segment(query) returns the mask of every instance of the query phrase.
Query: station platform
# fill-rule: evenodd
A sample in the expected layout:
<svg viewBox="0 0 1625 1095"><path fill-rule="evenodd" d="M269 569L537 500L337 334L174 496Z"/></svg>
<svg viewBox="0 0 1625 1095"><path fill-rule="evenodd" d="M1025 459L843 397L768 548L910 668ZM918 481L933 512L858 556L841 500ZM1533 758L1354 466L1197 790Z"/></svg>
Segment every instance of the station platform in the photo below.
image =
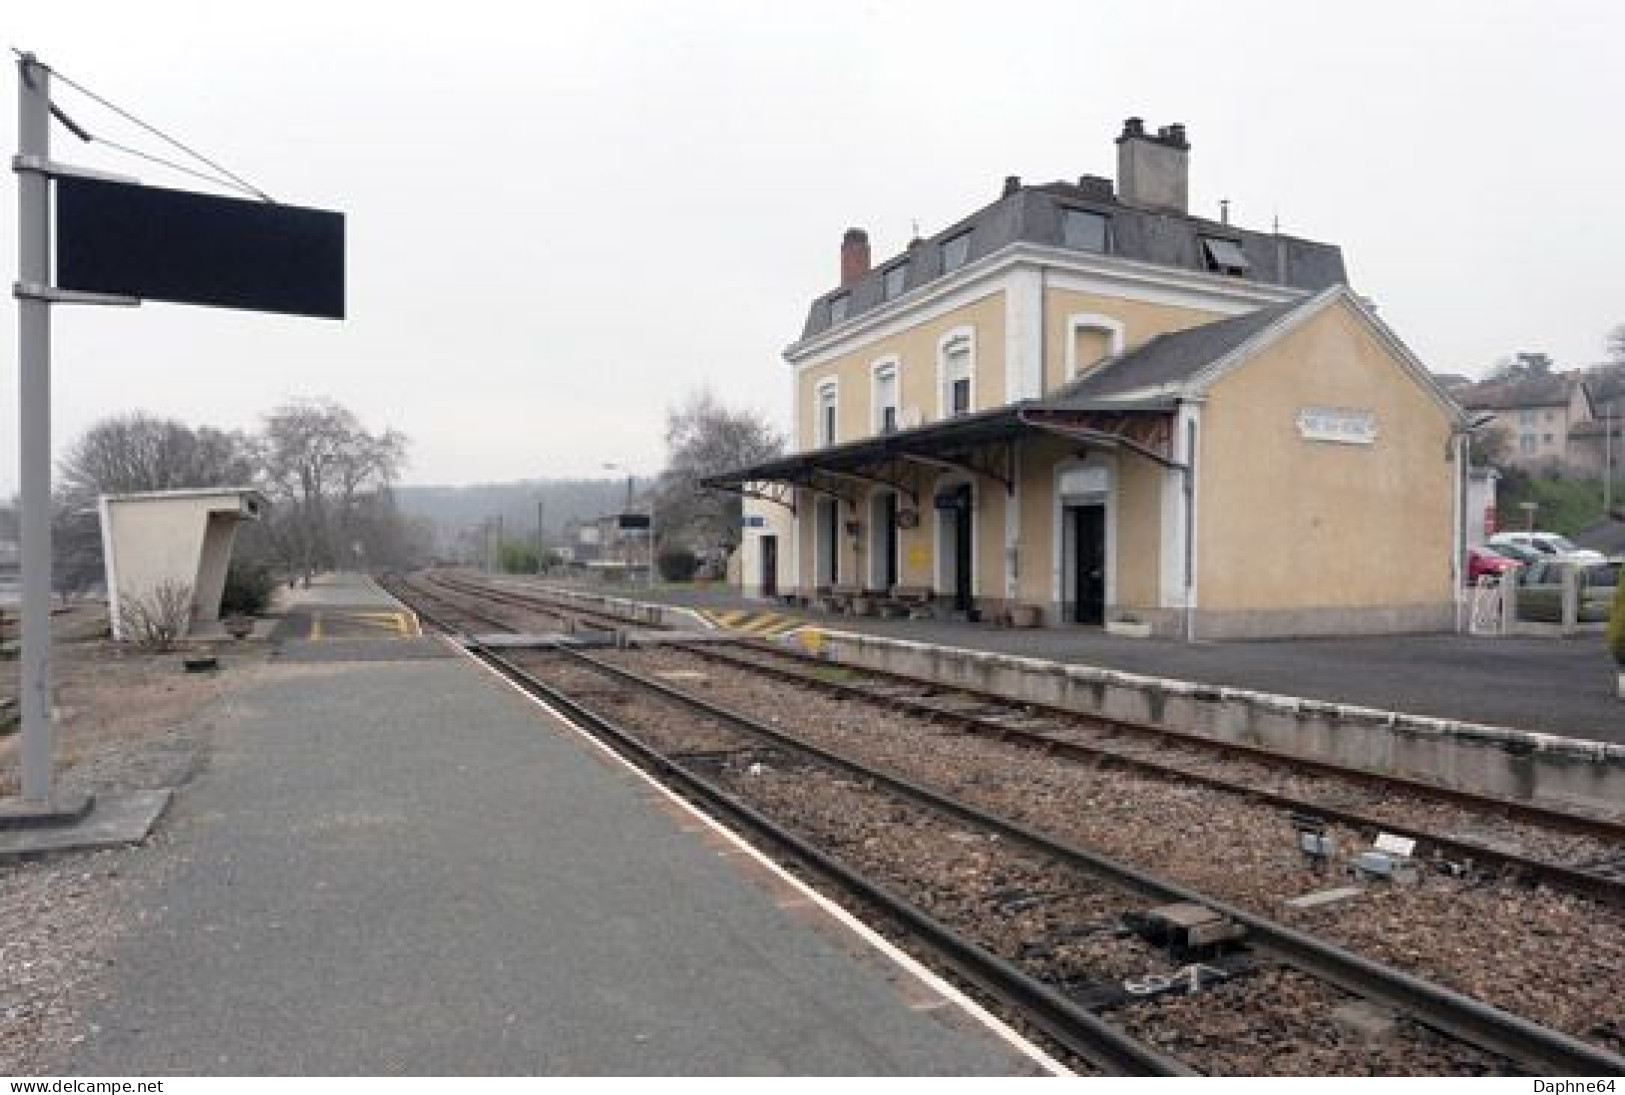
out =
<svg viewBox="0 0 1625 1095"><path fill-rule="evenodd" d="M1026 629L944 620L882 619L791 608L744 599L731 587L592 586L578 588L633 600L693 609L705 624L759 637L791 637L801 628L862 633L958 649L990 651L1070 665L1085 665L1167 679L1493 726L1625 745L1625 707L1616 696L1616 666L1597 635L1572 638L1485 637L1451 634L1389 635L1310 639L1198 641L1130 638L1106 633L1101 628L1071 625Z"/></svg>
<svg viewBox="0 0 1625 1095"><path fill-rule="evenodd" d="M819 898L443 641L402 633L336 639L330 623L401 610L366 579L332 575L286 599L282 650L208 714L215 733L209 763L176 800L160 836L134 864L128 920L68 1071L86 1075L1035 1075L1051 1063L941 983L824 907ZM298 649L340 651L359 645L384 654L299 665ZM405 652L433 643L448 654L425 661Z"/></svg>

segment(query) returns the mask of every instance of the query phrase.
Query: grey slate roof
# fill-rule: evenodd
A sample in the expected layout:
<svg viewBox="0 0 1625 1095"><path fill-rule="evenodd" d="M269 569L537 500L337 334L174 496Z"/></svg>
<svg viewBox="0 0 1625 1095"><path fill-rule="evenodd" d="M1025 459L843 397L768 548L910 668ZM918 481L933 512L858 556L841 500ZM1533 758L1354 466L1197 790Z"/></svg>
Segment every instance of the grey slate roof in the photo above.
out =
<svg viewBox="0 0 1625 1095"><path fill-rule="evenodd" d="M969 231L968 264L1020 241L1064 248L1063 219L1068 208L1097 213L1109 218L1107 255L1192 271L1208 271L1201 238L1227 239L1239 245L1250 267L1235 280L1316 291L1348 281L1340 247L1274 233L1253 231L1200 217L1142 209L1116 200L1109 180L1085 177L1086 186L1065 182L1020 187L928 239L915 241L903 252L877 264L851 287L837 288L819 296L811 306L801 337L806 340L831 328L831 301L845 295L849 320L886 303L884 296L885 271L906 262L905 294L942 278L942 243Z"/></svg>
<svg viewBox="0 0 1625 1095"><path fill-rule="evenodd" d="M1102 401L1132 393L1179 387L1288 314L1319 299L1313 298L1259 309L1252 312L1155 337L1134 350L1111 360L1060 388L1039 403L1047 410L1087 410Z"/></svg>
<svg viewBox="0 0 1625 1095"><path fill-rule="evenodd" d="M1454 392L1457 401L1469 410L1512 410L1532 407L1565 406L1569 402L1578 379L1574 373L1557 373L1549 375L1514 379L1487 380Z"/></svg>

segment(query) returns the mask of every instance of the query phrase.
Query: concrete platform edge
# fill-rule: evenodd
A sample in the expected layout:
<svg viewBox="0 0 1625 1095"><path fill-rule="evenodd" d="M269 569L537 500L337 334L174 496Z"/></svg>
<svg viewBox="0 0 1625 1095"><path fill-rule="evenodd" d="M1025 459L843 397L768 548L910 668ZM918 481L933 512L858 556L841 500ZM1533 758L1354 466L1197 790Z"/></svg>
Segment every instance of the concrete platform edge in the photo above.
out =
<svg viewBox="0 0 1625 1095"><path fill-rule="evenodd" d="M776 640L804 645L813 634L822 656L853 665L954 682L1009 698L1135 722L1166 725L1221 740L1268 748L1287 754L1436 783L1441 786L1613 816L1625 800L1625 745L1202 683L820 627L812 623ZM689 623L693 610L542 586L552 596L613 612L625 604L640 623Z"/></svg>

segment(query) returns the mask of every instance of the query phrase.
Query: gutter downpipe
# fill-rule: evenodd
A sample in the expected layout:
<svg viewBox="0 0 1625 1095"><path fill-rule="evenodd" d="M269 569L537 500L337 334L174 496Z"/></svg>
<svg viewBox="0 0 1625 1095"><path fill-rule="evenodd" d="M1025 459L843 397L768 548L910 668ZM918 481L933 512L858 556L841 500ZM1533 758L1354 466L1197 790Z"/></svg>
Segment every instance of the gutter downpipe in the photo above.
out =
<svg viewBox="0 0 1625 1095"><path fill-rule="evenodd" d="M1185 522L1183 580L1184 624L1185 642L1195 642L1194 598L1195 518L1195 497L1194 482L1196 463L1196 420L1192 418L1186 421L1186 457L1182 465L1182 480L1184 499Z"/></svg>

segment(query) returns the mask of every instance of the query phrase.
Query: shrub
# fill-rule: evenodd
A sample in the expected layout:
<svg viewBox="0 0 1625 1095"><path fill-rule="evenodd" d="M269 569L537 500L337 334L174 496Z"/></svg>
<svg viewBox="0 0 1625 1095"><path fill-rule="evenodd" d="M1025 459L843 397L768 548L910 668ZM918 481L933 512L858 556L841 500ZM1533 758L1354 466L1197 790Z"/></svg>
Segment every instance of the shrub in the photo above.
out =
<svg viewBox="0 0 1625 1095"><path fill-rule="evenodd" d="M268 566L262 564L234 561L229 565L220 608L222 616L239 615L258 615L269 607L275 580Z"/></svg>
<svg viewBox="0 0 1625 1095"><path fill-rule="evenodd" d="M662 578L668 581L685 582L692 579L698 567L698 560L694 552L686 548L665 548L658 555L657 565Z"/></svg>
<svg viewBox="0 0 1625 1095"><path fill-rule="evenodd" d="M1619 665L1625 670L1625 571L1622 571L1610 612L1610 617L1606 632L1606 641L1608 648Z"/></svg>
<svg viewBox="0 0 1625 1095"><path fill-rule="evenodd" d="M192 587L186 583L165 580L141 597L124 593L119 600L122 637L146 649L162 652L175 649L186 630L192 613Z"/></svg>

